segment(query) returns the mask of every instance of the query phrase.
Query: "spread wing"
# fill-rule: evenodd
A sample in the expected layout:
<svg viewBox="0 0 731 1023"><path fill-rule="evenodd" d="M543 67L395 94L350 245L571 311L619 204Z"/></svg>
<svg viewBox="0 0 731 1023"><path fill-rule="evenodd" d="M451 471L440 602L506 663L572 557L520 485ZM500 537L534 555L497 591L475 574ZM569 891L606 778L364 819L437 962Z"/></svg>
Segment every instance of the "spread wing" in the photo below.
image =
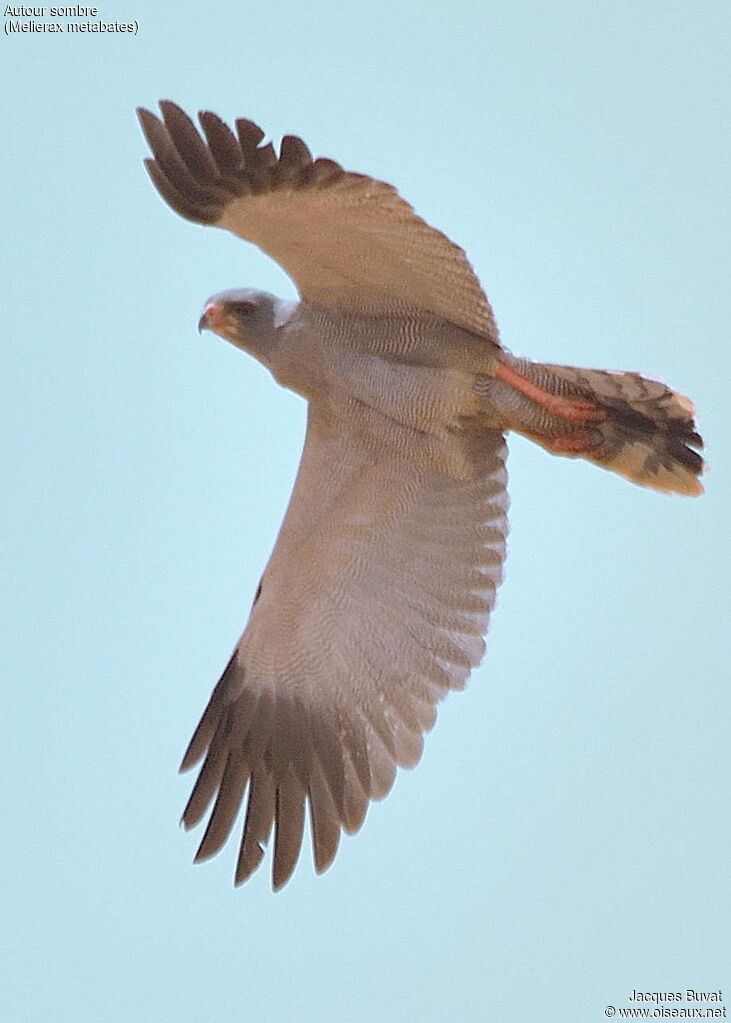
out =
<svg viewBox="0 0 731 1023"><path fill-rule="evenodd" d="M484 652L484 636L504 558L507 502L504 441L498 431L464 439L466 457L474 470L473 480L455 479L384 450L354 427L345 428L330 412L311 403L303 457L290 504L243 636L213 693L182 762L183 770L205 758L183 817L186 828L196 825L216 798L196 860L214 855L228 838L245 797L247 805L235 880L241 884L259 865L274 824L273 884L276 889L288 880L299 857L308 803L316 869L323 872L335 857L341 830L352 833L362 825L369 800L383 798L392 786L397 766L414 766L421 756L424 732L434 725L437 703L451 689L461 688Z"/></svg>
<svg viewBox="0 0 731 1023"><path fill-rule="evenodd" d="M462 249L418 217L392 186L363 175L346 171L330 159L313 159L304 141L294 136L284 136L278 155L271 144L262 145L263 133L252 121L236 120L236 135L212 112L199 114L205 143L187 114L171 102L160 102L162 121L143 108L137 112L155 160L144 161L158 192L174 210L191 221L223 227L258 246L285 269L306 301L327 307L362 313L413 310L431 314L498 343L498 333L490 305Z"/></svg>

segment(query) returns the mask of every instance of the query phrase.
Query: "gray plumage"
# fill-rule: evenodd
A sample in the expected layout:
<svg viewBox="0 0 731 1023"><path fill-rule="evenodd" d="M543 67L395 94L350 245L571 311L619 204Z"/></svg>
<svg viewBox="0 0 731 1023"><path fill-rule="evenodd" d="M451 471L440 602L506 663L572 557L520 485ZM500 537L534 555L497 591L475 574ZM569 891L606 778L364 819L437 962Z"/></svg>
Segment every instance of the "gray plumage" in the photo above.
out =
<svg viewBox="0 0 731 1023"><path fill-rule="evenodd" d="M203 762L182 820L187 828L200 822L213 804L196 859L208 858L222 847L247 802L235 881L242 882L257 868L274 827L273 887L284 885L297 863L309 805L315 865L322 872L335 857L341 831L357 831L370 801L387 795L398 767L414 766L436 715L436 705L450 689L461 689L484 654L484 637L502 571L507 525L505 429L517 429L555 453L582 456L654 488L697 494L702 463L691 403L670 389L636 375L532 364L502 349L490 306L462 250L421 220L392 187L312 156L302 140L286 135L278 155L255 124L239 119L236 135L211 112L199 115L206 141L179 107L163 101L161 121L146 110L138 114L155 159L145 163L162 197L186 219L227 228L266 251L292 276L301 299L293 304L250 289L223 293L208 300L199 327L210 329L261 360L279 383L301 394L309 404L304 452L289 506L242 637L211 698L182 761L182 770Z"/></svg>

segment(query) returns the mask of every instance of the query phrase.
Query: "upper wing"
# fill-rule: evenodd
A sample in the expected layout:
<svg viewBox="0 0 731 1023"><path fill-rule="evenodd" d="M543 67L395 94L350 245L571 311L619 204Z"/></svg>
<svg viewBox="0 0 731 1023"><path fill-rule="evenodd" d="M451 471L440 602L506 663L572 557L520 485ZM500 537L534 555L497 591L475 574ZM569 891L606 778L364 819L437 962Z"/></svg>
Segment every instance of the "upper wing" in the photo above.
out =
<svg viewBox="0 0 731 1023"><path fill-rule="evenodd" d="M501 575L505 546L507 500L504 441L497 431L463 439L474 479L458 480L410 462L375 445L366 434L344 427L328 412L311 404L303 456L290 504L243 636L214 692L183 759L182 770L206 757L182 819L187 828L199 823L215 794L215 804L196 858L203 859L218 851L229 836L247 790L248 803L235 880L241 884L259 864L275 821L273 887L284 885L294 869L301 847L306 801L310 808L315 866L321 872L333 861L342 829L352 833L362 825L369 799L382 798L392 786L397 766L413 766L422 754L423 732L433 727L436 704L449 689L461 688L484 652L483 636Z"/></svg>
<svg viewBox="0 0 731 1023"><path fill-rule="evenodd" d="M411 309L424 311L498 343L498 334L491 308L463 250L419 218L392 186L363 175L347 172L331 159L313 159L304 141L294 136L284 136L278 157L272 145L260 145L264 133L250 121L239 119L236 124L238 138L213 112L199 113L206 144L185 112L168 101L160 102L163 122L143 108L137 113L155 159L144 161L155 185L169 205L188 220L223 227L260 247L282 266L295 282L301 296L312 303L362 313Z"/></svg>

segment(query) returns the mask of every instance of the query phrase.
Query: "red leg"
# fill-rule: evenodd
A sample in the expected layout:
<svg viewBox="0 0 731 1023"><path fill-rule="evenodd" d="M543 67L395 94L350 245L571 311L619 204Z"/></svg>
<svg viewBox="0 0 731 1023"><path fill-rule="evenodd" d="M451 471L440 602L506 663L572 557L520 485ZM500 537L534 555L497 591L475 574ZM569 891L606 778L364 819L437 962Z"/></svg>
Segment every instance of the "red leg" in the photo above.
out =
<svg viewBox="0 0 731 1023"><path fill-rule="evenodd" d="M504 363L499 363L496 372L496 378L507 384L554 415L572 422L579 423L599 422L606 419L606 413L591 401L570 399L551 394L540 387Z"/></svg>

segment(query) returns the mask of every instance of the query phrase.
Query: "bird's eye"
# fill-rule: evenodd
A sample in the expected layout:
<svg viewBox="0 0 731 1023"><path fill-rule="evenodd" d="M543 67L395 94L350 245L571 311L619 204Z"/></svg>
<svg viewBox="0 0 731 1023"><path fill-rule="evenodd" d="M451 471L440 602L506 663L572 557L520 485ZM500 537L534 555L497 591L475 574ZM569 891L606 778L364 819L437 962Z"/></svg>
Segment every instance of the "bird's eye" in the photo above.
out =
<svg viewBox="0 0 731 1023"><path fill-rule="evenodd" d="M246 317L254 313L256 309L255 303L243 300L238 301L232 301L228 303L228 307L231 312L239 316Z"/></svg>

